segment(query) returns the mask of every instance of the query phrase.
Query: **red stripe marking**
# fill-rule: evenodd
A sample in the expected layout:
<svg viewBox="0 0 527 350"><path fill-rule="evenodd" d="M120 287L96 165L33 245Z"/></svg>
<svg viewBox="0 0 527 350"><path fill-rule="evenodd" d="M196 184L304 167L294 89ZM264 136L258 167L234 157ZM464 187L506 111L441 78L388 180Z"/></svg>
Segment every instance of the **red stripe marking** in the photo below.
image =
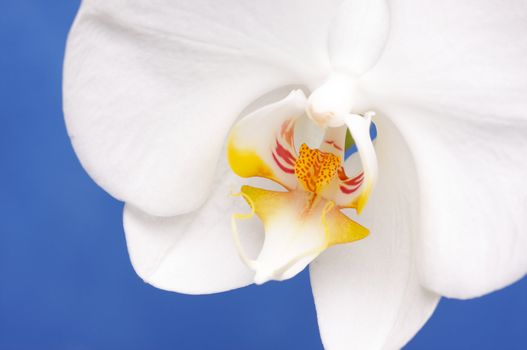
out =
<svg viewBox="0 0 527 350"><path fill-rule="evenodd" d="M358 175L353 178L349 179L345 173L345 171L343 167L341 167L338 171L338 176L339 178L344 184L349 185L355 185L362 181L364 174L363 172L359 173Z"/></svg>
<svg viewBox="0 0 527 350"><path fill-rule="evenodd" d="M345 188L347 187L341 186L340 185L340 189L343 193L347 194L350 194L354 192L361 187L359 186L361 185L354 187L350 189Z"/></svg>
<svg viewBox="0 0 527 350"><path fill-rule="evenodd" d="M352 186L355 185L360 184L363 180L363 173L360 173L359 175L354 178L353 178L342 182L346 185Z"/></svg>
<svg viewBox="0 0 527 350"><path fill-rule="evenodd" d="M295 157L286 149L280 144L278 140L276 140L276 145L277 145L275 150L276 150L277 155L281 157L285 162L292 166L294 166L295 161Z"/></svg>
<svg viewBox="0 0 527 350"><path fill-rule="evenodd" d="M285 172L290 174L294 174L294 169L292 169L288 168L281 164L273 152L272 155L272 156L275 162L279 167L281 170Z"/></svg>

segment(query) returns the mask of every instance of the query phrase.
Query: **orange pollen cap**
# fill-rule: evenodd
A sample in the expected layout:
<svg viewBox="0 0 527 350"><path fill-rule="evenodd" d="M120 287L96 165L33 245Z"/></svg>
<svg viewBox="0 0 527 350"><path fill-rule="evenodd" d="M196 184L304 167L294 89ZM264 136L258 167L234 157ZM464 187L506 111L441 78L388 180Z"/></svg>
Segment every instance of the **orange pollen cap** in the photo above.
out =
<svg viewBox="0 0 527 350"><path fill-rule="evenodd" d="M296 176L298 180L303 186L305 190L316 194L320 193L325 186L331 182L340 167L341 161L339 157L331 153L323 152L317 149L310 149L306 144L302 144L299 151L299 155L295 163L294 170Z"/></svg>

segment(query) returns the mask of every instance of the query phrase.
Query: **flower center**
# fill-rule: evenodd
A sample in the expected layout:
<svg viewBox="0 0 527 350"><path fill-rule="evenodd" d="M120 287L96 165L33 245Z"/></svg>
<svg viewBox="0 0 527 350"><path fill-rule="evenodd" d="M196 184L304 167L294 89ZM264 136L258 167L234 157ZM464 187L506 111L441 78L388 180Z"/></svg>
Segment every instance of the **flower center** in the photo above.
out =
<svg viewBox="0 0 527 350"><path fill-rule="evenodd" d="M348 76L334 75L308 98L300 91L296 90L283 100L266 106L241 119L234 127L228 141L228 160L233 171L241 177L263 177L280 184L284 191L275 191L244 185L239 193L251 207L251 214L233 214L231 222L234 240L240 256L247 266L256 272L254 282L259 284L269 280L284 280L297 274L323 251L333 245L353 242L368 236L368 230L345 215L341 210L347 208L355 209L359 215L367 201L376 179L377 169L375 151L373 145L371 113L360 115L351 113L353 90L353 84ZM256 214L264 226L265 236L264 244L256 259L249 258L241 245L236 222L240 219L246 219ZM310 132L310 126L324 133L322 139ZM295 139L302 146L295 148ZM307 144L315 144L311 149Z"/></svg>
<svg viewBox="0 0 527 350"><path fill-rule="evenodd" d="M295 164L295 175L300 183L306 191L311 192L318 195L325 186L329 184L339 169L341 161L339 157L331 153L322 152L318 149L310 149L306 144L302 144L299 151L299 156Z"/></svg>

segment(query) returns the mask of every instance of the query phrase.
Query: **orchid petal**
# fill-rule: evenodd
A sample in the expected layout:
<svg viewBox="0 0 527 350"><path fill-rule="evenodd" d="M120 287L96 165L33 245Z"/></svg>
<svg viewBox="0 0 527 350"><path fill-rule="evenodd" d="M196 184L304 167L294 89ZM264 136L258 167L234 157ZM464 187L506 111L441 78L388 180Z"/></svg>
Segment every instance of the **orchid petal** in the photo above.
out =
<svg viewBox="0 0 527 350"><path fill-rule="evenodd" d="M418 262L422 283L429 288L447 297L466 298L478 296L503 287L524 276L527 271L527 233L527 194L525 190L525 180L527 176L525 157L527 150L527 122L513 123L499 118L484 120L453 112L441 114L420 108L403 108L394 106L386 106L381 112L391 116L404 116L404 121L397 119L400 129L411 148L419 175L417 184L420 188L421 222L420 233L415 242L419 248Z"/></svg>
<svg viewBox="0 0 527 350"><path fill-rule="evenodd" d="M527 37L519 34L527 30L525 1L481 1L476 4L470 1L396 1L391 8L392 31L383 56L373 70L363 80L361 87L370 98L368 107L389 116L398 127L409 145L417 167L422 219L420 233L416 243L420 251L418 263L423 284L444 296L460 298L475 297L503 287L524 276L527 271L527 196L525 184L527 169L525 158L527 151L527 72L525 61L527 54Z"/></svg>
<svg viewBox="0 0 527 350"><path fill-rule="evenodd" d="M415 262L415 247L412 242L417 232L418 206L418 190L415 186L415 170L408 148L394 127L386 119L378 118L379 136L376 146L379 162L379 180L368 205L360 216L359 221L370 229L370 235L363 240L349 245L340 245L329 249L310 265L311 279L321 335L325 348L329 350L350 349L397 349L402 347L423 325L436 307L440 296L421 287Z"/></svg>
<svg viewBox="0 0 527 350"><path fill-rule="evenodd" d="M326 47L330 21L335 15L340 1L312 1L307 7L303 2L286 1L243 2L232 0L219 3L197 0L192 2L161 0L146 1L132 0L85 0L82 4L68 40L64 74L64 108L67 126L74 148L84 167L97 183L115 197L153 215L169 216L191 211L204 202L213 178L213 170L220 155L222 145L230 127L244 107L265 93L282 85L318 81L330 70Z"/></svg>
<svg viewBox="0 0 527 350"><path fill-rule="evenodd" d="M170 218L155 217L145 213L127 204L124 211L124 222L127 244L132 263L139 276L148 283L162 289L190 294L201 294L219 292L248 285L253 281L254 272L246 267L238 257L234 243L231 237L230 217L229 212L247 212L246 205L238 198L229 195L241 187L240 179L229 170L227 163L224 159L217 170L214 189L208 199L201 208L194 212ZM245 226L244 247L250 252L259 250L262 243L263 232L261 226L254 222L250 222Z"/></svg>

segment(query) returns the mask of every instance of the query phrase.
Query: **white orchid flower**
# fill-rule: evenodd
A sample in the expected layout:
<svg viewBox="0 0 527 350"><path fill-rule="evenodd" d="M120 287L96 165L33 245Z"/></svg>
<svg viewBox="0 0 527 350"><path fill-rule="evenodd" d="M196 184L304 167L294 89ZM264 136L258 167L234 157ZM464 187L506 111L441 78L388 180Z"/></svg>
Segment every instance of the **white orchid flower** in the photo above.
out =
<svg viewBox="0 0 527 350"><path fill-rule="evenodd" d="M322 341L327 349L391 349L401 347L423 326L442 296L467 299L499 289L521 278L527 270L527 164L525 157L527 150L527 8L524 0L443 1L377 0L242 1L180 0L84 0L68 39L64 83L64 107L69 134L80 162L97 183L116 198L125 202L124 223L129 251L134 268L145 281L161 289L193 294L220 292L254 283L290 278L309 264ZM279 189L261 181L250 183L252 177L263 177L282 185ZM254 212L260 219L243 220Z"/></svg>

